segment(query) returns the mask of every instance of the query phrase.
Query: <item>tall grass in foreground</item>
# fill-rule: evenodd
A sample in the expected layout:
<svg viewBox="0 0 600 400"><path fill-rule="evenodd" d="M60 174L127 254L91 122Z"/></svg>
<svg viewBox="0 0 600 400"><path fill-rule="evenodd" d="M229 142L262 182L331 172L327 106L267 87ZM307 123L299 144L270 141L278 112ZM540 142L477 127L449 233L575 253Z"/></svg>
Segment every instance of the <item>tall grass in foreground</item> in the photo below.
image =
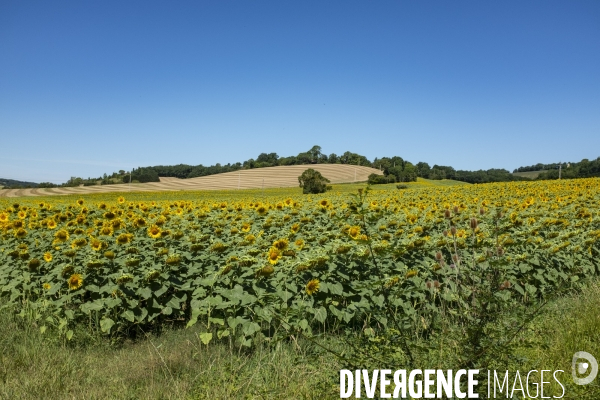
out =
<svg viewBox="0 0 600 400"><path fill-rule="evenodd" d="M282 343L271 348L259 347L252 351L241 351L225 342L202 345L195 330L168 330L158 337L150 336L140 341L115 344L104 338L76 334L74 341L66 344L50 334L41 335L38 328L12 316L9 309L0 311L0 399L7 399L209 399L339 399L338 379L340 366L334 357L303 341ZM544 312L520 338L519 359L509 368L525 371L532 369L564 369L561 382L566 386L565 399L600 399L600 378L586 386L574 386L570 377L571 357L577 351L584 350L600 358L600 283L596 282L585 287L581 293L560 299L548 305ZM329 347L340 351L343 347L343 340L334 336L321 340ZM443 349L448 360L457 358L450 346ZM554 395L560 395L561 391L556 385ZM394 369L393 365L381 366Z"/></svg>

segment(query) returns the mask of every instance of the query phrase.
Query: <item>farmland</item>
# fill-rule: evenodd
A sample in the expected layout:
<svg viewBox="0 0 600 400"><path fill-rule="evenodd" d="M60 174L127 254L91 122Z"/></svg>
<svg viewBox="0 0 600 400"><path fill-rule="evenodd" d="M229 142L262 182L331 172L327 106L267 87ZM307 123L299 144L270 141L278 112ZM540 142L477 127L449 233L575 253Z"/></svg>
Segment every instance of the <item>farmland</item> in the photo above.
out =
<svg viewBox="0 0 600 400"><path fill-rule="evenodd" d="M329 192L319 195L300 195L297 188L238 191L134 193L7 199L0 200L0 295L5 304L41 331L67 342L92 332L114 339L136 337L136 332L157 331L166 326L187 326L195 330L202 346L227 341L248 350L275 339L347 332L377 335L394 326L405 326L419 336L434 328L446 310L468 310L473 294L490 290L500 311L542 300L557 291L573 288L598 273L600 179L559 181L437 186L423 180L402 191L388 184L367 191L363 185L337 185Z"/></svg>
<svg viewBox="0 0 600 400"><path fill-rule="evenodd" d="M0 197L48 196L61 195L79 195L101 193L164 191L228 190L291 187L299 186L297 177L309 166L303 165L295 165L293 166L282 166L243 170L201 177L187 179L169 178L161 178L159 182L89 186L74 187L9 189L0 190ZM354 165L332 164L316 164L309 167L320 172L334 184L360 182L365 182L370 174L382 174L380 170L374 168Z"/></svg>

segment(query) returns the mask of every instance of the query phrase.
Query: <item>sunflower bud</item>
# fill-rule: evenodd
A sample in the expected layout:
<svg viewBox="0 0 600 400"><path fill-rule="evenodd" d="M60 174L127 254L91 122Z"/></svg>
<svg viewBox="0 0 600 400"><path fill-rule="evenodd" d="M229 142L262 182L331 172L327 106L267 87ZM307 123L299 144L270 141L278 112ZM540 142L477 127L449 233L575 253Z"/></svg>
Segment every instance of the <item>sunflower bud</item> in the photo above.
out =
<svg viewBox="0 0 600 400"><path fill-rule="evenodd" d="M444 212L444 216L446 219L450 219L451 217L451 213L449 209L446 209Z"/></svg>
<svg viewBox="0 0 600 400"><path fill-rule="evenodd" d="M433 283L433 284L436 289L439 289L440 287L440 282L436 280Z"/></svg>
<svg viewBox="0 0 600 400"><path fill-rule="evenodd" d="M477 219L473 217L470 221L470 225L471 229L475 230L477 228L478 224L478 223Z"/></svg>
<svg viewBox="0 0 600 400"><path fill-rule="evenodd" d="M435 256L435 257L437 261L441 261L443 257L442 253L438 251Z"/></svg>
<svg viewBox="0 0 600 400"><path fill-rule="evenodd" d="M451 234L454 236L456 235L457 231L456 227L454 226L452 226L450 230Z"/></svg>

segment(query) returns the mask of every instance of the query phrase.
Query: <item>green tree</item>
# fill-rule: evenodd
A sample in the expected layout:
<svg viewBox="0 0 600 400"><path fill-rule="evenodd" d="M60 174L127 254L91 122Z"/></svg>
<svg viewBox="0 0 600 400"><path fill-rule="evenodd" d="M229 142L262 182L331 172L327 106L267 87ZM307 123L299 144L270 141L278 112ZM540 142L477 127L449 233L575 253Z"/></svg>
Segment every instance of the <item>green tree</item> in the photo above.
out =
<svg viewBox="0 0 600 400"><path fill-rule="evenodd" d="M299 186L303 188L303 194L313 194L324 193L327 189L327 185L330 181L326 178L322 176L320 172L310 168L303 172L301 176L298 176Z"/></svg>

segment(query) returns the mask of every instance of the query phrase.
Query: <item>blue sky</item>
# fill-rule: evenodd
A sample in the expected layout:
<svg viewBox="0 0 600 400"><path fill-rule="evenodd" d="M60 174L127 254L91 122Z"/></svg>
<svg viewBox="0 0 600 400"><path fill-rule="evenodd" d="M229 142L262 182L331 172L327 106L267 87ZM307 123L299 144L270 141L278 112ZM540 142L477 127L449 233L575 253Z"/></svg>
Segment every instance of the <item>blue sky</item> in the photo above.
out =
<svg viewBox="0 0 600 400"><path fill-rule="evenodd" d="M137 166L186 163L206 165L242 161L270 151L286 157L320 144L325 153L352 151L372 158L397 155L413 162L423 161L462 169L513 168L538 162L575 161L600 156L600 1L226 1L210 2L94 1L0 1L0 177L25 180L63 182L71 176L91 177Z"/></svg>

